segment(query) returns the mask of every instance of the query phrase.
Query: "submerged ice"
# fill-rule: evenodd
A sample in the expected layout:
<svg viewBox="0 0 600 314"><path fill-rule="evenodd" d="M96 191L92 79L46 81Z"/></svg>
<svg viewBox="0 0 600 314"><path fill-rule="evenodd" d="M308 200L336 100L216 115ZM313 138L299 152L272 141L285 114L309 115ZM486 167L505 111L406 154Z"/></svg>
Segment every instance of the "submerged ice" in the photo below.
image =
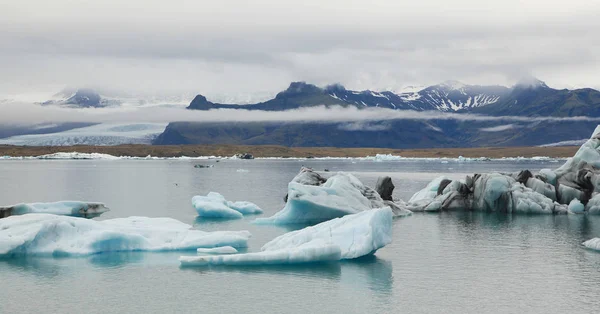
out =
<svg viewBox="0 0 600 314"><path fill-rule="evenodd" d="M7 217L13 215L22 215L32 213L42 213L89 218L96 217L109 210L103 203L93 202L69 201L58 201L60 202L40 203L22 203L8 206L0 207L0 218Z"/></svg>
<svg viewBox="0 0 600 314"><path fill-rule="evenodd" d="M13 255L88 255L106 252L125 251L150 251L193 250L199 248L210 248L227 246L236 247L246 247L250 235L249 231L228 231L208 232L191 229L191 226L171 218L158 218L138 217L120 218L98 221L80 218L45 214L30 214L19 216L13 216L0 220L0 256Z"/></svg>
<svg viewBox="0 0 600 314"><path fill-rule="evenodd" d="M228 255L206 256L181 256L180 261L183 266L234 265L256 265L289 264L340 260L341 259L352 259L367 255L372 254L392 241L392 221L393 217L392 210L388 207L359 212L334 219L303 229L286 233L265 244L260 252Z"/></svg>
<svg viewBox="0 0 600 314"><path fill-rule="evenodd" d="M259 214L263 211L256 204L244 201L231 202L226 200L221 194L215 192L211 192L206 196L194 196L192 199L192 203L199 216L209 218L224 218L233 219L242 218L243 215L250 214Z"/></svg>

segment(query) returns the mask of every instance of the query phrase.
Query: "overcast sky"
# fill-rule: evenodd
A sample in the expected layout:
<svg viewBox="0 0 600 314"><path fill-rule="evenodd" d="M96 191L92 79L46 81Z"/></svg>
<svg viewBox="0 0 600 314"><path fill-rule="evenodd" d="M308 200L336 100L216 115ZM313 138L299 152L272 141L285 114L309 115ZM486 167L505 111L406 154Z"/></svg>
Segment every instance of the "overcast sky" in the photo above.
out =
<svg viewBox="0 0 600 314"><path fill-rule="evenodd" d="M551 1L547 0L501 1L463 0L366 1L344 0L253 0L170 1L136 0L69 1L65 0L5 0L0 2L0 95L53 90L65 86L86 86L145 92L198 92L208 96L222 94L240 95L274 93L287 87L290 81L302 80L320 85L338 82L352 89L398 90L407 85L426 85L452 79L474 84L511 84L521 76L533 75L545 81L552 87L600 87L600 0Z"/></svg>

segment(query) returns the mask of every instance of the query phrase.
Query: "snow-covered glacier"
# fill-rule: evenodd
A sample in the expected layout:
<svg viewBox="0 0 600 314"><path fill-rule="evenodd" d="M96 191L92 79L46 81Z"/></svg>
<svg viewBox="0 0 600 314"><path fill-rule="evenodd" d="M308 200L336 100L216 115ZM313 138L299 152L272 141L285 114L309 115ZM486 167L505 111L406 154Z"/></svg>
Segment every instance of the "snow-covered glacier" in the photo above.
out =
<svg viewBox="0 0 600 314"><path fill-rule="evenodd" d="M263 212L262 209L253 203L245 201L238 201L236 202L228 201L220 194L216 192L211 192L206 196L194 196L192 199L192 204L200 217L211 218L218 218L237 219L242 217L247 214L259 214Z"/></svg>
<svg viewBox="0 0 600 314"><path fill-rule="evenodd" d="M195 250L199 248L210 248L228 246L239 248L246 247L250 235L249 231L226 231L208 232L190 229L193 227L172 218L159 218L137 217L120 218L98 221L80 218L47 214L29 214L0 219L0 256L27 255L57 256L80 255L88 255L106 252L129 251L154 251Z"/></svg>
<svg viewBox="0 0 600 314"><path fill-rule="evenodd" d="M60 202L40 203L22 203L14 205L0 207L0 218L7 217L13 215L22 215L32 213L44 213L58 215L62 215L80 217L91 218L99 216L109 210L104 203L94 202L70 201L58 201Z"/></svg>
<svg viewBox="0 0 600 314"><path fill-rule="evenodd" d="M373 209L331 220L299 230L286 233L265 244L259 252L240 254L208 256L181 256L180 261L183 266L237 265L257 265L290 264L341 260L342 259L352 259L367 255L372 254L392 241L392 223L393 217L392 210L388 207L384 208Z"/></svg>
<svg viewBox="0 0 600 314"><path fill-rule="evenodd" d="M167 124L165 123L139 123L123 124L103 123L55 133L33 134L21 135L0 139L0 144L34 146L61 146L84 145L110 145L133 144L150 144L157 136L163 132Z"/></svg>
<svg viewBox="0 0 600 314"><path fill-rule="evenodd" d="M326 180L309 169L303 168L299 174L288 185L287 203L283 209L270 217L257 219L253 222L260 224L311 224L321 222L351 214L359 213L366 210L370 210L376 208L391 207L398 216L411 214L409 211L395 208L392 202L384 201L376 191L366 186L352 174L340 172L332 176Z"/></svg>
<svg viewBox="0 0 600 314"><path fill-rule="evenodd" d="M600 213L600 165L600 126L598 126L590 139L583 144L573 157L567 160L564 165L555 170L543 169L536 174L526 170L513 173L501 173L475 174L462 180L450 180L445 177L440 177L434 180L423 189L415 194L407 203L401 204L401 207L414 211L470 210L483 211L494 211L531 214Z"/></svg>

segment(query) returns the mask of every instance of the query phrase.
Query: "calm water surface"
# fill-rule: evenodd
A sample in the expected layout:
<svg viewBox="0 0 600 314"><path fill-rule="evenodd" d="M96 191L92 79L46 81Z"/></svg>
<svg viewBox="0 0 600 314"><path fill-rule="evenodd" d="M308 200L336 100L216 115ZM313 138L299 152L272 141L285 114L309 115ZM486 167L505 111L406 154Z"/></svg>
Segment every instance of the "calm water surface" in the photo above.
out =
<svg viewBox="0 0 600 314"><path fill-rule="evenodd" d="M338 263L295 266L231 268L179 268L178 257L184 253L110 253L81 258L25 258L0 260L1 313L333 313L596 313L600 307L600 254L581 248L580 242L600 235L600 216L514 216L474 213L444 213L440 214L418 214L394 222L394 241L371 257ZM67 200L103 201L113 210L96 219L133 216L171 217L193 225L201 230L248 230L253 234L248 251L257 251L265 242L291 229L274 226L251 225L252 216L232 221L200 220L190 202L192 196L217 191L230 200L247 200L262 206L267 217L282 208L287 184L304 164L319 170L350 171L372 187L380 175L391 175L396 186L395 197L406 199L438 175L460 178L475 172L530 170L558 167L558 162L482 162L398 161L394 162L297 160L207 161L25 161L3 160L0 164L0 206L16 203ZM192 168L195 163L215 164L215 168L203 169Z"/></svg>

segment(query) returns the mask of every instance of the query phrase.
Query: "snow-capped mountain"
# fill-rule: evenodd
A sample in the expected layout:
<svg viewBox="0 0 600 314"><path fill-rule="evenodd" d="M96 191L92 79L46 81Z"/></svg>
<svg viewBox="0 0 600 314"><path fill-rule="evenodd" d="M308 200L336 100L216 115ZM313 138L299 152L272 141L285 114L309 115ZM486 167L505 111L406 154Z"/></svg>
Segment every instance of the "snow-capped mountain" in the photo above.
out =
<svg viewBox="0 0 600 314"><path fill-rule="evenodd" d="M502 86L488 86L466 85L456 81L449 81L438 85L431 86L420 91L410 99L404 98L411 102L420 102L422 107L431 106L440 111L454 111L467 110L473 108L486 106L498 102L509 93L510 89Z"/></svg>
<svg viewBox="0 0 600 314"><path fill-rule="evenodd" d="M207 110L221 108L278 111L312 106L327 105L354 106L360 108L376 107L403 110L457 112L457 113L472 112L495 115L557 115L562 116L583 115L600 116L600 92L592 89L560 90L550 88L543 82L536 79L529 79L517 83L514 87L469 85L454 81L449 81L418 90L414 89L407 92L397 93L389 91L357 91L349 90L338 84L330 85L323 88L303 82L294 82L285 90L281 92L273 99L259 103L242 105L213 103L201 95L197 95L187 109Z"/></svg>
<svg viewBox="0 0 600 314"><path fill-rule="evenodd" d="M79 108L127 107L171 106L183 106L187 105L194 95L194 93L141 94L107 90L97 90L89 88L81 88L77 89L71 88L66 88L44 100L39 99L33 102L43 105L55 105L64 107Z"/></svg>

